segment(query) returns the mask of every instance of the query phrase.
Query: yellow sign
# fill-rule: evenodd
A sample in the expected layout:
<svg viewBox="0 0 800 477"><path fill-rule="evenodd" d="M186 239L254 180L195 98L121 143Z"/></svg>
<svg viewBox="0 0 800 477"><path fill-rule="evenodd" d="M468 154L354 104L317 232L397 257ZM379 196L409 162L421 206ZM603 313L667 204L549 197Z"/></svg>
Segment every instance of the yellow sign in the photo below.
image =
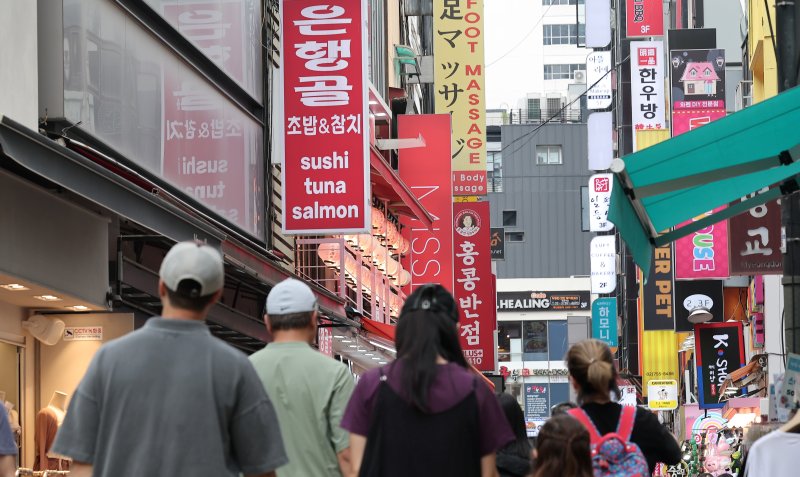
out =
<svg viewBox="0 0 800 477"><path fill-rule="evenodd" d="M647 383L654 380L658 381L665 380L673 380L677 381L679 378L679 373L676 337L675 331L670 330L665 330L661 331L644 331L641 346L642 354L642 382Z"/></svg>
<svg viewBox="0 0 800 477"><path fill-rule="evenodd" d="M672 410L678 408L678 385L676 380L652 380L647 382L648 394L648 407L652 410Z"/></svg>
<svg viewBox="0 0 800 477"><path fill-rule="evenodd" d="M452 117L452 143L453 195L487 195L486 183L485 80L483 15L484 11L483 0L433 0L435 113L450 113Z"/></svg>

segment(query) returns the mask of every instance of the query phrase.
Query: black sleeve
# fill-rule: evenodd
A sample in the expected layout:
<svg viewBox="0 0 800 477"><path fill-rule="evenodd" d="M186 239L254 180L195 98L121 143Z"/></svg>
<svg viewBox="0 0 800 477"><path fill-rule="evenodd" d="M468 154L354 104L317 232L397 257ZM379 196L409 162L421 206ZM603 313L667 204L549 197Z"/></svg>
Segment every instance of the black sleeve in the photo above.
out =
<svg viewBox="0 0 800 477"><path fill-rule="evenodd" d="M660 462L670 465L678 464L682 457L680 448L676 440L658 420L655 414L643 408L638 408L631 440L639 446L646 458L651 472L653 472L657 463Z"/></svg>

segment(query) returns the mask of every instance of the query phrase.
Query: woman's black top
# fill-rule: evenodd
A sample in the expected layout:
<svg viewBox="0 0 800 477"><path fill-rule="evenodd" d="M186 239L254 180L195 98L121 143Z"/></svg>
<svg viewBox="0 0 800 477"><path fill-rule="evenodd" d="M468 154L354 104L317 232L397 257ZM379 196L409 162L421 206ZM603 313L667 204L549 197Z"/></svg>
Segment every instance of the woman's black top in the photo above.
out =
<svg viewBox="0 0 800 477"><path fill-rule="evenodd" d="M479 443L480 439L479 412L478 402L474 390L455 406L443 412L432 414L421 412L393 391L382 375L360 472L359 477L449 477L480 477L481 471Z"/></svg>
<svg viewBox="0 0 800 477"><path fill-rule="evenodd" d="M631 440L634 443L638 445L647 460L651 473L653 473L658 462L673 465L678 464L682 456L680 448L676 440L658 420L655 414L642 408L637 408ZM580 407L588 414L601 436L616 431L622 407L620 404L610 402L605 404L587 403Z"/></svg>

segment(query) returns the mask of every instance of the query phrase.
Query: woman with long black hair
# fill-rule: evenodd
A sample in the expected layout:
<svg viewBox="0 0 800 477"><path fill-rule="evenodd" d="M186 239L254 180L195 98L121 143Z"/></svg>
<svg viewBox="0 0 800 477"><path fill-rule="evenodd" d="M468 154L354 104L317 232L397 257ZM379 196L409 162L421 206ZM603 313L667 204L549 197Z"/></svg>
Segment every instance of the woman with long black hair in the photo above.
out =
<svg viewBox="0 0 800 477"><path fill-rule="evenodd" d="M497 452L496 461L499 477L525 477L530 473L531 467L532 447L528 439L523 411L515 397L507 393L501 393L496 396L500 405L515 436L515 440L509 443Z"/></svg>
<svg viewBox="0 0 800 477"><path fill-rule="evenodd" d="M470 372L459 342L458 333L459 312L453 297L442 285L428 284L417 289L407 298L400 315L396 332L397 360L387 366L367 372L360 378L340 425L351 432L350 440L351 462L359 476L401 477L414 476L492 477L496 475L495 451L515 439L491 389L476 375Z"/></svg>

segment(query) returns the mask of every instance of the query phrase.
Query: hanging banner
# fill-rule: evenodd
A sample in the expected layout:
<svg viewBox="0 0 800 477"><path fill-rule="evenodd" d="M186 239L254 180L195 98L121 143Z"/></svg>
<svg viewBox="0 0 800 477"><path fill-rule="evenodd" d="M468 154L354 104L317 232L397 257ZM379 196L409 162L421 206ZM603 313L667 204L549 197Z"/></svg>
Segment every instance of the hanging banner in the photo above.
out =
<svg viewBox="0 0 800 477"><path fill-rule="evenodd" d="M675 325L673 310L673 294L674 282L671 243L654 249L654 257L649 275L642 285L640 296L642 306L643 330L667 330L674 331Z"/></svg>
<svg viewBox="0 0 800 477"><path fill-rule="evenodd" d="M587 73L586 77L587 85L590 87L586 95L587 104L587 108L591 110L598 110L605 109L611 106L612 100L612 76L610 73L612 67L610 51L597 51L588 54L586 61L586 69Z"/></svg>
<svg viewBox="0 0 800 477"><path fill-rule="evenodd" d="M616 288L617 283L616 262L616 237L612 235L593 237L590 244L591 293L602 294L612 293Z"/></svg>
<svg viewBox="0 0 800 477"><path fill-rule="evenodd" d="M648 384L652 381L669 380L679 380L678 352L677 341L675 336L675 332L671 330L663 330L661 331L644 331L642 338L642 370L643 392L647 389Z"/></svg>
<svg viewBox="0 0 800 477"><path fill-rule="evenodd" d="M675 241L675 279L726 279L730 277L729 264L728 233L727 221L721 221L690 234ZM705 213L685 223L691 223L724 208L718 208L711 212Z"/></svg>
<svg viewBox="0 0 800 477"><path fill-rule="evenodd" d="M783 269L782 256L780 251L781 223L781 205L775 200L752 208L745 212L729 219L730 251L730 274L735 275L746 275L781 274ZM747 200L755 195L748 195L741 200Z"/></svg>
<svg viewBox="0 0 800 477"><path fill-rule="evenodd" d="M485 102L483 0L454 1L450 0L433 0L433 19L434 79L435 111L440 114L450 114L452 118L453 195L460 196L486 195L486 163Z"/></svg>
<svg viewBox="0 0 800 477"><path fill-rule="evenodd" d="M472 203L466 202L453 204L454 226L454 256L453 263L455 274L454 296L461 310L460 333L460 341L467 361L481 371L495 371L495 353L494 332L496 328L496 311L494 302L488 298L493 295L493 278L489 245L490 239L489 216L490 212L489 201Z"/></svg>
<svg viewBox="0 0 800 477"><path fill-rule="evenodd" d="M398 136L403 137L417 137L422 134L426 143L425 147L401 149L399 153L399 176L426 210L434 217L433 227L429 229L418 221L404 218L401 221L404 226L404 236L411 242L410 253L403 258L402 266L412 274L412 284L407 288L408 293L425 283L439 283L452 292L453 288L453 229L451 225L453 216L452 189L452 173L450 157L450 116L446 114L435 115L398 115Z"/></svg>
<svg viewBox="0 0 800 477"><path fill-rule="evenodd" d="M608 215L613 181L613 174L607 173L592 175L589 180L590 231L593 232L603 232L612 230L614 226L608 219Z"/></svg>
<svg viewBox="0 0 800 477"><path fill-rule="evenodd" d="M592 337L605 342L610 347L615 349L618 345L617 308L617 298L598 298L592 304Z"/></svg>
<svg viewBox="0 0 800 477"><path fill-rule="evenodd" d="M683 280L675 282L675 329L679 332L690 332L694 330L694 324L688 321L689 314L698 308L706 308L713 316L712 322L724 322L724 307L723 280Z"/></svg>
<svg viewBox="0 0 800 477"><path fill-rule="evenodd" d="M671 50L670 55L672 99L672 135L676 136L694 129L726 115L725 93L725 53L723 49L704 49L702 50Z"/></svg>
<svg viewBox="0 0 800 477"><path fill-rule="evenodd" d="M695 326L695 339L699 400L700 409L723 408L726 402L720 402L720 392L722 385L730 373L745 365L745 351L743 339L743 328L741 322L727 322L723 323L708 323Z"/></svg>
<svg viewBox="0 0 800 477"><path fill-rule="evenodd" d="M627 38L662 36L664 33L664 25L663 4L663 0L627 0L626 9Z"/></svg>
<svg viewBox="0 0 800 477"><path fill-rule="evenodd" d="M504 228L500 227L498 228L491 228L490 231L491 237L490 235L491 256L492 260L504 260L505 248L505 241Z"/></svg>
<svg viewBox="0 0 800 477"><path fill-rule="evenodd" d="M666 105L664 87L665 80L663 43L659 41L636 41L631 43L631 100L632 126L634 130L654 129L658 130L666 128L666 120L665 113Z"/></svg>
<svg viewBox="0 0 800 477"><path fill-rule="evenodd" d="M284 156L282 162L282 223L284 233L321 235L366 232L370 230L370 162L369 139L366 22L366 0L332 0L324 4L310 0L287 0L282 3L281 73L284 90Z"/></svg>

